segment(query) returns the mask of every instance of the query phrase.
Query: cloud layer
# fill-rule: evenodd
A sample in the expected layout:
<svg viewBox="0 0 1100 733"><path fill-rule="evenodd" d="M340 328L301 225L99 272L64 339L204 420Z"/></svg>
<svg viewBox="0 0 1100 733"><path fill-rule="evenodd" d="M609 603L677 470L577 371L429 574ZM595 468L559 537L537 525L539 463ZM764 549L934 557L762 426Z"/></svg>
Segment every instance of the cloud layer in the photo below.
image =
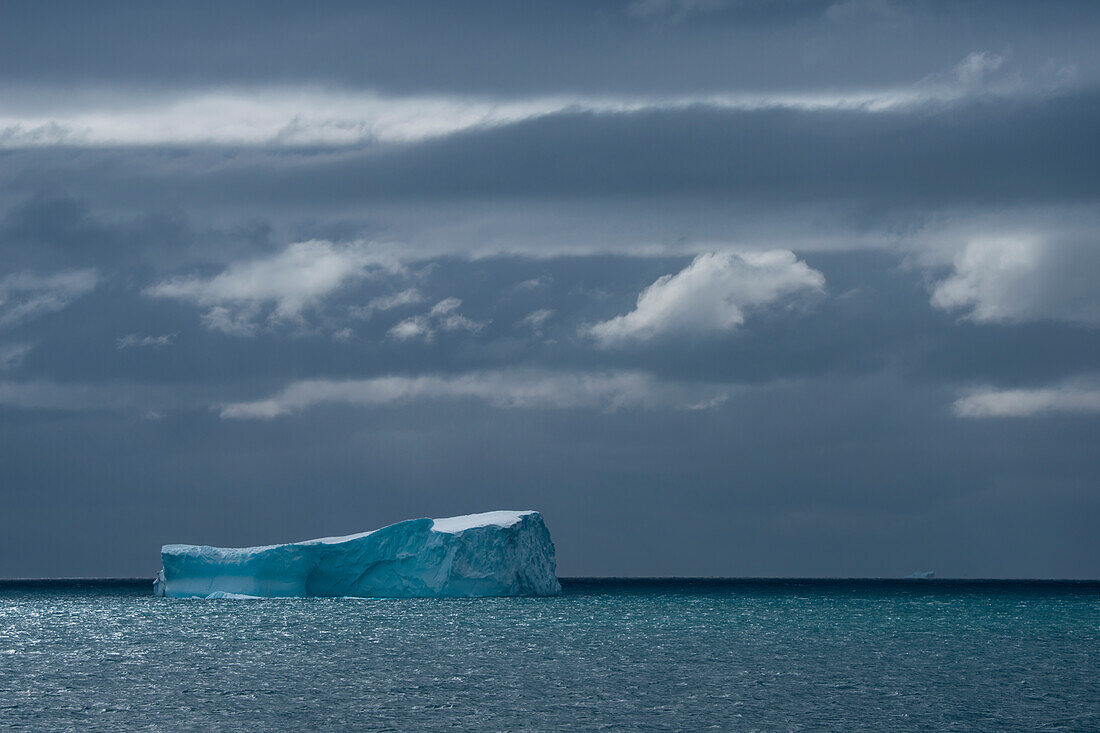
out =
<svg viewBox="0 0 1100 733"><path fill-rule="evenodd" d="M1056 386L1034 389L1018 389L1000 390L989 388L975 390L958 399L953 406L956 415L965 418L1023 418L1056 414L1085 415L1100 413L1100 385L1094 380L1082 382L1072 382Z"/></svg>
<svg viewBox="0 0 1100 733"><path fill-rule="evenodd" d="M506 409L588 409L611 410L630 408L662 408L701 409L718 406L729 396L730 388L720 386L664 383L645 373L628 371L581 373L561 373L532 370L491 371L449 376L432 375L415 377L396 375L360 380L307 380L294 383L269 399L225 405L221 410L221 417L235 419L269 419L321 405L341 404L362 407L373 407L427 400L471 400Z"/></svg>
<svg viewBox="0 0 1100 733"><path fill-rule="evenodd" d="M353 93L309 88L268 90L260 88L191 92L176 96L120 98L107 94L98 100L59 94L52 99L40 93L22 104L17 91L9 91L8 110L0 115L0 148L158 146L192 146L201 145L294 147L361 145L367 143L398 144L428 140L469 130L496 127L565 113L628 114L697 108L733 111L781 109L809 111L848 110L880 113L948 103L985 93L1005 97L1037 94L1058 88L1065 79L1050 74L1026 84L1019 75L990 79L1006 60L1003 56L974 51L950 71L894 87L827 92L726 92L694 95L564 95L522 98L493 98L481 96L385 96L369 90Z"/></svg>

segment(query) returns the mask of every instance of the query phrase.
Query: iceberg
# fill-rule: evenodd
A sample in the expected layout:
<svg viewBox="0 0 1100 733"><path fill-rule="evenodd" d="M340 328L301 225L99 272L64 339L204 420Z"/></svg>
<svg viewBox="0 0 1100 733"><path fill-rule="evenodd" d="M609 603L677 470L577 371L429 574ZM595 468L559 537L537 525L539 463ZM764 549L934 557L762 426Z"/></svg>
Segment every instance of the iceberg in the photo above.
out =
<svg viewBox="0 0 1100 733"><path fill-rule="evenodd" d="M304 597L440 597L543 596L560 594L561 587L557 579L554 545L541 515L535 511L496 511L441 519L412 519L360 534L257 547L230 548L177 544L164 545L161 550L162 568L154 582L154 595L181 598Z"/></svg>

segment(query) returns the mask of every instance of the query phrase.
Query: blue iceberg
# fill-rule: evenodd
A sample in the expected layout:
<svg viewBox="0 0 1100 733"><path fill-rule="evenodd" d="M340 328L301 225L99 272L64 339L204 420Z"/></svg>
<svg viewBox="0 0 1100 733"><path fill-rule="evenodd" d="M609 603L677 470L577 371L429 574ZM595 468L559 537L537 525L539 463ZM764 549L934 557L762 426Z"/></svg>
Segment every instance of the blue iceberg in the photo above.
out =
<svg viewBox="0 0 1100 733"><path fill-rule="evenodd" d="M498 511L443 519L411 519L369 532L286 544L244 548L228 548L175 544L161 547L162 568L154 584L155 595L173 597L226 598L257 597L455 597L556 595L562 590L556 576L555 548L540 513L533 511Z"/></svg>

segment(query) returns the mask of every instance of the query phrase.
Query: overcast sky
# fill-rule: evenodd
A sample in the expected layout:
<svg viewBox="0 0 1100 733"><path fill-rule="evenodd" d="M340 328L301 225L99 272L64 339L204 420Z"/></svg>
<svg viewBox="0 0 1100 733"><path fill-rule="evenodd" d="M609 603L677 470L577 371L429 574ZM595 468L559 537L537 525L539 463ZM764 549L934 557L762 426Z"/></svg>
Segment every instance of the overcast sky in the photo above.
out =
<svg viewBox="0 0 1100 733"><path fill-rule="evenodd" d="M1100 577L1100 3L692 0L388 3L0 3L0 537L0 576L152 576L164 542L245 546L356 532L408 518L508 509L542 510L557 545L560 575L899 576L922 569L957 577Z"/></svg>

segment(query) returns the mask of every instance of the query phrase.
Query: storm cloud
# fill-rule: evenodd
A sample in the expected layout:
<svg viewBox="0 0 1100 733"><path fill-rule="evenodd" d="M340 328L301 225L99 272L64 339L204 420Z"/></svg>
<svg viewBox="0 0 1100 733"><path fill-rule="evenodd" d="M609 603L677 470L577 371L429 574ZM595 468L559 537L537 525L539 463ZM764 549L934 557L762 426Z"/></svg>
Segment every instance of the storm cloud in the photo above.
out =
<svg viewBox="0 0 1100 733"><path fill-rule="evenodd" d="M465 2L461 8L414 2L148 6L109 3L6 6L0 36L0 477L8 509L0 523L0 577L151 574L162 542L249 544L352 532L402 519L509 507L541 509L556 537L562 575L898 575L933 567L941 576L1098 576L1100 338L1100 145L1100 7L1093 3L818 2Z"/></svg>

